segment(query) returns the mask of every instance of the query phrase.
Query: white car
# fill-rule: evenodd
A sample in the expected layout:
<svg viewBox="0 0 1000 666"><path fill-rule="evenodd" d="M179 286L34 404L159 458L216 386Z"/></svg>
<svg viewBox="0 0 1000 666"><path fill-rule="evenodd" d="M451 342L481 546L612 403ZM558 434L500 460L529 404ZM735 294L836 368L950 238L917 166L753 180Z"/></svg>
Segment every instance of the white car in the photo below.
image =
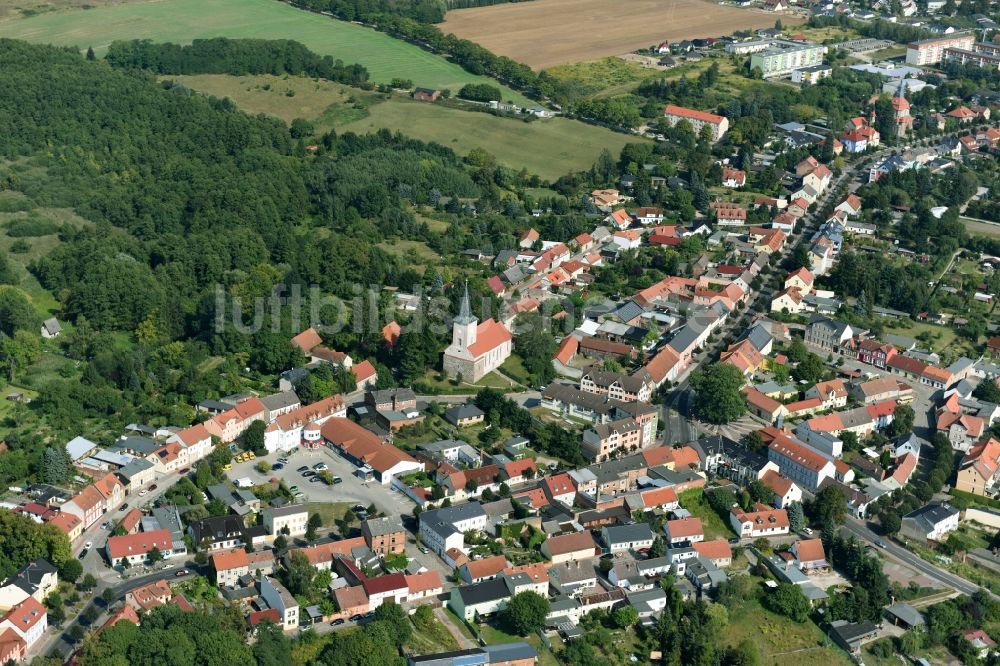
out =
<svg viewBox="0 0 1000 666"><path fill-rule="evenodd" d="M143 489L143 490L140 491L139 494L140 497L145 496L148 494L148 490Z"/></svg>
<svg viewBox="0 0 1000 666"><path fill-rule="evenodd" d="M90 550L88 549L92 548L92 541L87 541L84 548Z"/></svg>

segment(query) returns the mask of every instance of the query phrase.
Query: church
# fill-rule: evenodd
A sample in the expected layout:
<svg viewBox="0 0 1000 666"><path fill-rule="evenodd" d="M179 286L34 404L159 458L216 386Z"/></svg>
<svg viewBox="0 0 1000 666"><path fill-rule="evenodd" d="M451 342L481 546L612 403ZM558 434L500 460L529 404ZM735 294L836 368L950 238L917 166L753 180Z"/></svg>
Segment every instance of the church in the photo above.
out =
<svg viewBox="0 0 1000 666"><path fill-rule="evenodd" d="M460 306L460 313L453 321L453 337L451 345L445 350L443 357L443 368L446 375L453 379L460 377L462 381L474 383L497 368L512 354L512 336L507 327L491 318L479 324L471 312L467 285Z"/></svg>

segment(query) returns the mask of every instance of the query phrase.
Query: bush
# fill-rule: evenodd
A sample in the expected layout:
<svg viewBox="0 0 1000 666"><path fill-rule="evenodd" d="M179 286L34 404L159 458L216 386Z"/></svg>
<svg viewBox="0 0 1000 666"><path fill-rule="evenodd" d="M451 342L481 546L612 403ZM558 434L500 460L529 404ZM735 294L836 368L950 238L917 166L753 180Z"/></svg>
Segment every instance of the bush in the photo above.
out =
<svg viewBox="0 0 1000 666"><path fill-rule="evenodd" d="M6 232L7 236L14 238L39 237L58 233L60 225L50 220L38 217L28 217L30 218L17 219L12 221L7 224Z"/></svg>

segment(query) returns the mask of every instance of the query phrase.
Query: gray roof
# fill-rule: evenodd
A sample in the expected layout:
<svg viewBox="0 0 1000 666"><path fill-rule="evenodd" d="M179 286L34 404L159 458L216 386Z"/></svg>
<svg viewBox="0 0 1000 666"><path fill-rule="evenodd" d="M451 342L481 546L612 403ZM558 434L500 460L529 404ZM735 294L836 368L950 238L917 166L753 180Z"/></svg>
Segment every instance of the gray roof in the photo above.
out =
<svg viewBox="0 0 1000 666"><path fill-rule="evenodd" d="M772 343L774 338L763 324L758 324L751 328L745 338L759 351L765 348L770 343Z"/></svg>
<svg viewBox="0 0 1000 666"><path fill-rule="evenodd" d="M630 300L624 304L615 311L614 316L621 321L624 322L630 321L641 315L646 311L634 301Z"/></svg>
<svg viewBox="0 0 1000 666"><path fill-rule="evenodd" d="M391 515L385 517L369 519L364 522L367 532L373 536L381 536L404 531L401 519L398 515Z"/></svg>
<svg viewBox="0 0 1000 666"><path fill-rule="evenodd" d="M300 404L300 400L294 390L288 390L282 392L266 396L260 398L260 402L270 411L290 408Z"/></svg>
<svg viewBox="0 0 1000 666"><path fill-rule="evenodd" d="M153 467L153 464L143 458L134 458L129 462L117 471L117 475L130 479L134 476Z"/></svg>
<svg viewBox="0 0 1000 666"><path fill-rule="evenodd" d="M511 596L510 590L504 576L457 588L460 595L465 605L475 605L485 603L499 599L503 599Z"/></svg>
<svg viewBox="0 0 1000 666"><path fill-rule="evenodd" d="M452 407L445 411L445 417L449 422L456 423L461 420L484 416L484 412L474 404L463 404Z"/></svg>
<svg viewBox="0 0 1000 666"><path fill-rule="evenodd" d="M675 334L668 344L675 351L681 353L689 349L694 343L698 337L699 333L690 324L684 324Z"/></svg>
<svg viewBox="0 0 1000 666"><path fill-rule="evenodd" d="M65 447L67 452L71 459L75 461L80 459L97 446L95 443L81 436L77 436L68 442Z"/></svg>
<svg viewBox="0 0 1000 666"><path fill-rule="evenodd" d="M959 513L957 509L946 503L930 503L904 516L902 520L915 522L925 533L933 531L935 526L945 520Z"/></svg>
<svg viewBox="0 0 1000 666"><path fill-rule="evenodd" d="M427 511L421 514L419 518L421 528L425 527L445 537L454 531L454 523L486 515L482 505L478 502L470 502L464 504Z"/></svg>
<svg viewBox="0 0 1000 666"><path fill-rule="evenodd" d="M887 613L896 617L903 621L910 626L923 625L925 622L923 615L911 605L904 603L898 603L885 609Z"/></svg>
<svg viewBox="0 0 1000 666"><path fill-rule="evenodd" d="M3 583L2 587L14 585L30 595L34 594L38 589L42 582L44 575L57 573L56 567L44 559L37 559L26 564Z"/></svg>
<svg viewBox="0 0 1000 666"><path fill-rule="evenodd" d="M129 436L117 440L110 448L117 450L128 450L135 451L140 454L145 455L152 453L160 448L160 444L149 438L136 436Z"/></svg>
<svg viewBox="0 0 1000 666"><path fill-rule="evenodd" d="M502 276L509 284L513 285L518 283L525 279L525 275L521 267L516 265L503 271Z"/></svg>
<svg viewBox="0 0 1000 666"><path fill-rule="evenodd" d="M652 540L654 536L650 527L647 523L638 523L630 525L623 525L609 526L604 529L608 542L609 546L616 543L630 542Z"/></svg>
<svg viewBox="0 0 1000 666"><path fill-rule="evenodd" d="M62 328L57 319L53 317L48 319L44 321L43 326L50 335L55 335L62 332Z"/></svg>
<svg viewBox="0 0 1000 666"><path fill-rule="evenodd" d="M269 507L263 510L273 517L281 517L294 515L307 512L306 508L300 504L291 504L286 506L276 507Z"/></svg>
<svg viewBox="0 0 1000 666"><path fill-rule="evenodd" d="M488 645L481 648L488 656L489 663L493 664L502 663L508 663L525 660L535 660L538 656L536 650L529 644L525 642L516 642L512 643L504 643L496 645Z"/></svg>

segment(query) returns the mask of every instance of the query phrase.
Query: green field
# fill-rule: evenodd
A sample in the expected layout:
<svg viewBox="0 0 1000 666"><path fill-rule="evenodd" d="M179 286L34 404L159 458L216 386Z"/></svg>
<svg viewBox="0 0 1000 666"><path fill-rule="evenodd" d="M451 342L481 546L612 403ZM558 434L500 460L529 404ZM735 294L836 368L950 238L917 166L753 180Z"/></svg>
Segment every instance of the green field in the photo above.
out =
<svg viewBox="0 0 1000 666"><path fill-rule="evenodd" d="M374 30L294 8L275 0L160 0L153 2L54 13L0 22L0 36L82 48L92 47L101 56L113 40L139 38L186 43L194 39L224 36L235 38L280 38L295 39L318 53L335 57L347 63L358 62L366 66L375 82L388 82L395 77L411 79L417 86L458 89L467 82L497 83L491 79L473 75L443 58ZM510 99L525 105L528 101L516 92L504 89Z"/></svg>
<svg viewBox="0 0 1000 666"><path fill-rule="evenodd" d="M387 127L426 141L435 141L464 155L474 148L480 147L495 155L500 162L517 169L524 168L546 179L554 179L571 171L590 168L605 147L616 157L625 144L644 140L568 119L554 118L527 123L520 120L395 98L387 102L371 107L367 117L343 127L344 131L367 132Z"/></svg>

